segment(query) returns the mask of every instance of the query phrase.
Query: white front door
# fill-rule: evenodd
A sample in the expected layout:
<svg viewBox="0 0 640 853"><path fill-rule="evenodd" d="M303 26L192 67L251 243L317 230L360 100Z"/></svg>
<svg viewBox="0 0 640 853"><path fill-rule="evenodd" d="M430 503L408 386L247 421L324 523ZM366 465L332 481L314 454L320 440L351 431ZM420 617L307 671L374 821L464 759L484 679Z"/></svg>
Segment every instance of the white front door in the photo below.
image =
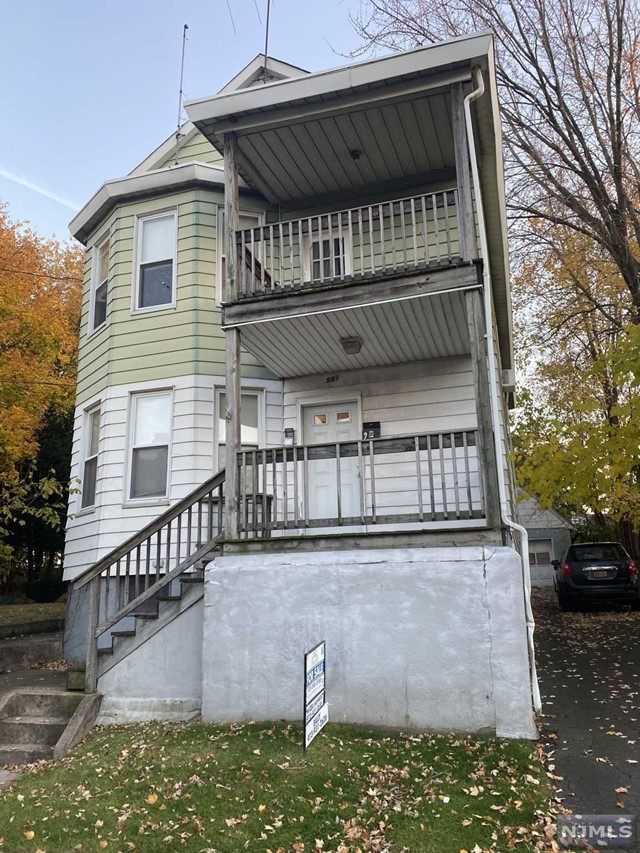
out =
<svg viewBox="0 0 640 853"><path fill-rule="evenodd" d="M307 476L308 480L309 519L320 519L359 518L361 505L360 492L360 475L357 455L339 459L340 476L338 489L338 463L333 452L333 458L309 460ZM355 441L360 438L358 405L356 401L344 403L326 403L303 407L303 440L306 445L334 444L338 442ZM340 496L340 514L338 510L338 492Z"/></svg>

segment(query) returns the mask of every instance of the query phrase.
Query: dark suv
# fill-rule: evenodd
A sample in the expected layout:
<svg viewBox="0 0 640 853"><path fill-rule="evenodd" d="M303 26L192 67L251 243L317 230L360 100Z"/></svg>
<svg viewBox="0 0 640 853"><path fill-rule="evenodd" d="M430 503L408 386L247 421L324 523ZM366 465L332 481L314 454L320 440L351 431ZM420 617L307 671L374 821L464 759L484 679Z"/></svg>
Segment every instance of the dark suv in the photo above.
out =
<svg viewBox="0 0 640 853"><path fill-rule="evenodd" d="M616 601L630 604L636 609L640 608L640 593L638 583L638 568L621 544L612 542L578 543L569 546L562 560L552 562L555 568L554 583L560 607L563 611L572 610L582 603L593 601Z"/></svg>

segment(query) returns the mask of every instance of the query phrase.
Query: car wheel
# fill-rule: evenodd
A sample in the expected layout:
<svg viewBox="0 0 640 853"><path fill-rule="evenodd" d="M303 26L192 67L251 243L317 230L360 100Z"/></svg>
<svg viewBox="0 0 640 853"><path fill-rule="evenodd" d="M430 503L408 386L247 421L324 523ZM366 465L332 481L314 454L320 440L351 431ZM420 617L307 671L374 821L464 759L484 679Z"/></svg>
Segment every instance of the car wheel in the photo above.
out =
<svg viewBox="0 0 640 853"><path fill-rule="evenodd" d="M571 612L575 610L575 605L565 593L558 589L557 591L558 597L558 601L559 607L562 612Z"/></svg>

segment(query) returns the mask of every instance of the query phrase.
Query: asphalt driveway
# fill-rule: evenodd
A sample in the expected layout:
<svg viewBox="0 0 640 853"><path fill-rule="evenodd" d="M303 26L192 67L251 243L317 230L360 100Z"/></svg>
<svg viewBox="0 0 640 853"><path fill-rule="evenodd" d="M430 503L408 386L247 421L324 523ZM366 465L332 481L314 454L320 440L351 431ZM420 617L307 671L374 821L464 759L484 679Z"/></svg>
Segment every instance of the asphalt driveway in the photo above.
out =
<svg viewBox="0 0 640 853"><path fill-rule="evenodd" d="M563 801L572 812L586 814L640 813L640 613L606 607L584 613L560 613L553 591L534 590L537 659L543 704L543 718L546 735L550 740L551 761Z"/></svg>

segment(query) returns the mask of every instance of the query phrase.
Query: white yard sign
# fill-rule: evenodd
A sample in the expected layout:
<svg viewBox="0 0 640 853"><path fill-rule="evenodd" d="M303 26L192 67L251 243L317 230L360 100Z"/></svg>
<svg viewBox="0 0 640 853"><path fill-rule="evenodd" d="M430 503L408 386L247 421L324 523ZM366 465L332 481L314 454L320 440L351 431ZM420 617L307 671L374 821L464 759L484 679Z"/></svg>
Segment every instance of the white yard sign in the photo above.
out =
<svg viewBox="0 0 640 853"><path fill-rule="evenodd" d="M324 728L328 721L328 706L326 702L325 685L325 664L326 660L325 653L325 642L323 641L314 648L304 655L304 672L305 676L304 695L304 747L305 751L319 732Z"/></svg>

